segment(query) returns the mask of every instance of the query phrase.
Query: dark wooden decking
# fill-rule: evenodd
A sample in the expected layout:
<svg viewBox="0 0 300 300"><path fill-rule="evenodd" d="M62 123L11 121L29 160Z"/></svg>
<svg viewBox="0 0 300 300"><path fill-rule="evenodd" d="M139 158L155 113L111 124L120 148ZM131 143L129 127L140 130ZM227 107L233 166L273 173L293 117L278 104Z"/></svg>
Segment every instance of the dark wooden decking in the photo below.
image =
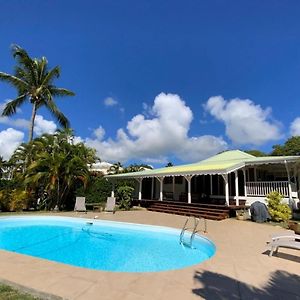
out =
<svg viewBox="0 0 300 300"><path fill-rule="evenodd" d="M201 204L197 203L191 203L191 204L183 202L171 201L144 200L134 200L134 204L139 204L144 207L145 207L150 211L160 212L174 214L199 217L214 220L222 220L228 218L231 210L241 209L245 207L244 205L238 206L228 206L216 204L202 203Z"/></svg>

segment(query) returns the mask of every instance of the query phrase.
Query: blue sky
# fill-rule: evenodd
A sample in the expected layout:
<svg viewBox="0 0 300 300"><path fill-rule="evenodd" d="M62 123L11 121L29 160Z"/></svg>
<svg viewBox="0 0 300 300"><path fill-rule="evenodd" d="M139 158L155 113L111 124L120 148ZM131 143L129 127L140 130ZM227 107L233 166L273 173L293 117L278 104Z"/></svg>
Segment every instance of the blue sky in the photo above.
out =
<svg viewBox="0 0 300 300"><path fill-rule="evenodd" d="M170 161L174 163L193 162L226 149L258 149L269 152L273 144L282 143L293 134L300 134L300 112L298 108L300 93L300 1L42 1L12 1L1 1L0 20L0 71L12 73L14 63L9 46L15 43L25 48L32 57L47 56L50 66L61 65L61 75L56 85L73 90L76 94L74 98L57 99L57 105L68 117L78 139L97 149L100 157L105 161L146 162L158 166ZM0 154L7 158L20 142L27 140L27 124L30 114L30 106L25 105L17 115L10 119L0 119ZM56 126L48 113L41 109L36 125L36 134L55 131ZM0 82L0 107L15 96L15 91L5 84Z"/></svg>

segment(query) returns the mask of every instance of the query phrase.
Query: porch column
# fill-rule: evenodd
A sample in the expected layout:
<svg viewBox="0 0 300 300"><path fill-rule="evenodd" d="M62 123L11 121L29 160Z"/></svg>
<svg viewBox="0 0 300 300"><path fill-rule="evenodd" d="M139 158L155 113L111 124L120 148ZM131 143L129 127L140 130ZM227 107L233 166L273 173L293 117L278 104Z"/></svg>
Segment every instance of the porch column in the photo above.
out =
<svg viewBox="0 0 300 300"><path fill-rule="evenodd" d="M164 177L157 177L158 180L160 184L160 193L159 200L162 201L163 201L163 185Z"/></svg>
<svg viewBox="0 0 300 300"><path fill-rule="evenodd" d="M288 167L287 161L285 159L284 164L285 162L285 166L287 173L288 179L288 183L289 199L291 203L292 197L292 191L290 177L290 173Z"/></svg>
<svg viewBox="0 0 300 300"><path fill-rule="evenodd" d="M229 185L228 178L228 174L222 174L222 176L225 182L225 197L226 205L229 206Z"/></svg>
<svg viewBox="0 0 300 300"><path fill-rule="evenodd" d="M115 182L112 182L112 186L111 197L114 197L115 187Z"/></svg>
<svg viewBox="0 0 300 300"><path fill-rule="evenodd" d="M210 195L214 194L213 193L213 189L212 182L213 184L212 176L214 176L210 174Z"/></svg>
<svg viewBox="0 0 300 300"><path fill-rule="evenodd" d="M243 172L244 182L244 194L246 199L247 197L247 192L246 179L247 181L246 176L246 170L247 169L243 168Z"/></svg>
<svg viewBox="0 0 300 300"><path fill-rule="evenodd" d="M188 175L184 176L188 183L188 202L190 205L191 201L191 182L193 175Z"/></svg>
<svg viewBox="0 0 300 300"><path fill-rule="evenodd" d="M238 171L233 172L235 173L235 192L236 198L235 196L236 200L235 198L236 202L236 206L239 206L239 188L238 175Z"/></svg>
<svg viewBox="0 0 300 300"><path fill-rule="evenodd" d="M141 200L142 198L142 182L143 178L136 178L137 182L138 180L139 185L138 200Z"/></svg>

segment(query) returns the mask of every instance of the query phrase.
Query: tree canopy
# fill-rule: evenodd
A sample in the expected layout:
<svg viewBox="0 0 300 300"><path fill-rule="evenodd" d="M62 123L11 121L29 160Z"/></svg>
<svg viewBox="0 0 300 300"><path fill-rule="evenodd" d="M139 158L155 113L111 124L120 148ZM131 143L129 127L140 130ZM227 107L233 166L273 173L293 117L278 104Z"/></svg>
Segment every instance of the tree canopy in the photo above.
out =
<svg viewBox="0 0 300 300"><path fill-rule="evenodd" d="M247 150L243 152L245 152L252 155L256 157L261 157L269 155L259 150L252 149L254 150Z"/></svg>
<svg viewBox="0 0 300 300"><path fill-rule="evenodd" d="M14 207L15 202L21 202L25 207L33 203L39 198L44 197L46 201L46 208L49 209L56 207L61 208L71 207L73 202L76 189L81 186L86 187L90 179L89 166L97 160L95 150L87 147L82 143L72 144L73 137L69 131L59 131L52 135L45 134L26 144L20 145L13 154L10 161L12 166L11 171L11 175L12 181L16 183L15 193L12 193L13 199L11 199L12 207Z"/></svg>
<svg viewBox="0 0 300 300"><path fill-rule="evenodd" d="M14 45L12 49L12 53L17 62L15 67L15 71L13 75L6 73L0 71L0 80L8 83L16 89L17 93L17 97L7 103L2 113L2 116L10 116L16 113L18 108L26 101L32 103L32 111L31 120L29 126L29 141L31 141L33 137L33 129L37 110L43 107L47 108L53 116L59 123L62 127L67 128L70 126L69 121L65 115L59 110L55 103L54 99L55 97L74 96L73 92L64 88L59 88L54 85L54 80L60 76L60 69L58 65L52 69L49 68L47 59L44 57L40 58L31 58L27 52L19 46Z"/></svg>
<svg viewBox="0 0 300 300"><path fill-rule="evenodd" d="M300 155L300 136L294 136L290 138L282 145L275 145L271 148L273 148L273 150L270 155L279 156L298 155Z"/></svg>

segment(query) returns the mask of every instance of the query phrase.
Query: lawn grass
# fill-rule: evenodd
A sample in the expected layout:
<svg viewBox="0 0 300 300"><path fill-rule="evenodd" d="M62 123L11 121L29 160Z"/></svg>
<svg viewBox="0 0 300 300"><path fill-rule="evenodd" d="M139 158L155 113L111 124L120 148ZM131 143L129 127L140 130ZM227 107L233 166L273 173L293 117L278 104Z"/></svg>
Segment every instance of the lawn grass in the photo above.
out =
<svg viewBox="0 0 300 300"><path fill-rule="evenodd" d="M42 300L42 298L40 298L36 297L24 292L21 292L7 285L1 284L0 285L0 300Z"/></svg>

